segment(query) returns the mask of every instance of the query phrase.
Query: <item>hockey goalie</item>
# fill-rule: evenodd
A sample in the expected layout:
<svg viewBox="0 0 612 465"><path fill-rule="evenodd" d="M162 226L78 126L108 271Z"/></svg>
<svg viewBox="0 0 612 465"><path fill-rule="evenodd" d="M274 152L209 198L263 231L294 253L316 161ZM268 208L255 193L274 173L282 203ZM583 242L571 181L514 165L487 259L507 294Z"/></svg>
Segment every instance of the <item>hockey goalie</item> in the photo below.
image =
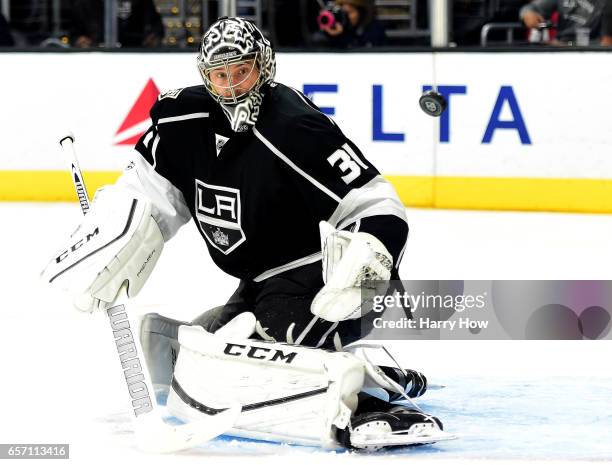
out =
<svg viewBox="0 0 612 465"><path fill-rule="evenodd" d="M204 34L197 63L204 84L162 93L151 110L152 124L136 144L134 157L116 184L98 190L89 213L44 270L43 279L73 293L75 306L84 311L98 311L111 305L124 290L129 298L137 294L152 272L165 244L182 225L193 219L216 265L241 283L227 302L186 322L155 314L144 316L139 335L153 383L168 390L167 409L186 423L212 418L238 404L241 412L227 434L286 443L362 449L429 443L450 438L437 418L422 411L410 400L425 393L427 385L424 375L402 367L373 365L357 342L368 333L361 304L371 281L396 279L408 235L405 211L394 190L339 127L300 92L275 81L276 58L270 43L254 25L240 18L221 18Z"/></svg>

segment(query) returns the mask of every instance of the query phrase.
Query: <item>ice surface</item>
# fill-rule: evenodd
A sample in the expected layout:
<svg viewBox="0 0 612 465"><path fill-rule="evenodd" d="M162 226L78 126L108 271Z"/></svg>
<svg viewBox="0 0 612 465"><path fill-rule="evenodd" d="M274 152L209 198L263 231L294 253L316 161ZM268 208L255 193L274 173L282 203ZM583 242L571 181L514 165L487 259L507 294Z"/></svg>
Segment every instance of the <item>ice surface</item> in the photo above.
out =
<svg viewBox="0 0 612 465"><path fill-rule="evenodd" d="M404 365L424 371L433 383L447 386L428 393L419 403L444 421L447 430L461 435L459 441L370 456L223 438L171 457L147 455L135 450L123 382L105 319L102 315L83 315L72 309L68 298L40 284L37 274L81 217L77 204L0 203L2 225L0 246L2 295L0 350L2 381L0 385L0 443L70 443L73 463L223 463L310 464L315 460L332 463L372 463L414 459L459 464L481 459L506 462L612 461L612 341L394 341L390 348ZM610 279L612 218L604 215L469 212L409 209L411 236L402 267L402 276L409 279ZM224 302L237 283L214 268L192 223L170 241L150 282L134 303L137 312L156 311L177 318L189 319L206 309Z"/></svg>

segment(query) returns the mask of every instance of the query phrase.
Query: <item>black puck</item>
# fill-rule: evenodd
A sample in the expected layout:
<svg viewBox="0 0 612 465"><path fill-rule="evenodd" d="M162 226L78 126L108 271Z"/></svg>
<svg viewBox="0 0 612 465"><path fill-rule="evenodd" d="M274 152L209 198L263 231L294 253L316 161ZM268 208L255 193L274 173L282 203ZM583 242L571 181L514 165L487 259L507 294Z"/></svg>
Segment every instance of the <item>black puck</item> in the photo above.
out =
<svg viewBox="0 0 612 465"><path fill-rule="evenodd" d="M447 107L447 103L445 98L439 93L433 90L428 90L421 96L419 100L419 104L422 110L429 115L434 117L438 117L444 112Z"/></svg>

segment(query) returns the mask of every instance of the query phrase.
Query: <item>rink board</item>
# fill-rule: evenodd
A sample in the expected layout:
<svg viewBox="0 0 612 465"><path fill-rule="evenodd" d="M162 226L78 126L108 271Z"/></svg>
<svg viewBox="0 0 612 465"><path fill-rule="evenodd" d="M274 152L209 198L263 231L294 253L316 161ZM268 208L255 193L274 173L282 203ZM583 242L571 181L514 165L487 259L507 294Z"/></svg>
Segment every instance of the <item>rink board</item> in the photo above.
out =
<svg viewBox="0 0 612 465"><path fill-rule="evenodd" d="M332 116L378 168L393 182L406 206L453 208L612 212L612 139L606 107L597 103L611 101L612 62L609 53L458 53L278 54L278 80L305 92L326 113ZM80 159L91 192L116 178L133 153L133 143L149 124L147 113L158 92L201 83L192 53L142 54L92 52L88 53L0 53L0 67L12 71L1 76L4 90L0 123L4 130L0 145L0 200L67 200L75 198L56 142L67 129L76 133ZM450 107L442 118L436 120L422 113L417 102L424 88L435 83L449 97ZM582 90L587 86L597 91L597 100L585 100Z"/></svg>

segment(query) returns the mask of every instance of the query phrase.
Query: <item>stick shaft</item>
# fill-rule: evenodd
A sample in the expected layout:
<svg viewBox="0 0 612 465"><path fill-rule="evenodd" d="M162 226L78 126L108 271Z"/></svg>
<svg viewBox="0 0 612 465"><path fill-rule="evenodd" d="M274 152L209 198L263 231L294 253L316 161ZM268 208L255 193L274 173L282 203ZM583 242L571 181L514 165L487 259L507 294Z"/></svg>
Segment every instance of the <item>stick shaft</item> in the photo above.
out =
<svg viewBox="0 0 612 465"><path fill-rule="evenodd" d="M90 208L90 204L89 197L81 170L79 165L74 146L74 137L70 135L71 136L66 136L60 140L60 145L68 160L71 164L71 176L83 214L87 214Z"/></svg>
<svg viewBox="0 0 612 465"><path fill-rule="evenodd" d="M125 283L119 291L118 295L112 303L104 305L104 310L109 320L113 340L116 344L122 371L125 376L126 385L132 407L132 412L136 421L135 426L141 422L139 417L154 411L155 406L153 385L145 362L142 358L143 352L137 332L134 334L138 327L137 322L131 317L127 307L127 297ZM85 216L90 208L90 201L79 164L74 144L74 136L68 135L60 140L60 145L67 159L71 165L72 180L78 197L82 212ZM129 377L125 367L129 367ZM123 333L123 337L116 336Z"/></svg>

